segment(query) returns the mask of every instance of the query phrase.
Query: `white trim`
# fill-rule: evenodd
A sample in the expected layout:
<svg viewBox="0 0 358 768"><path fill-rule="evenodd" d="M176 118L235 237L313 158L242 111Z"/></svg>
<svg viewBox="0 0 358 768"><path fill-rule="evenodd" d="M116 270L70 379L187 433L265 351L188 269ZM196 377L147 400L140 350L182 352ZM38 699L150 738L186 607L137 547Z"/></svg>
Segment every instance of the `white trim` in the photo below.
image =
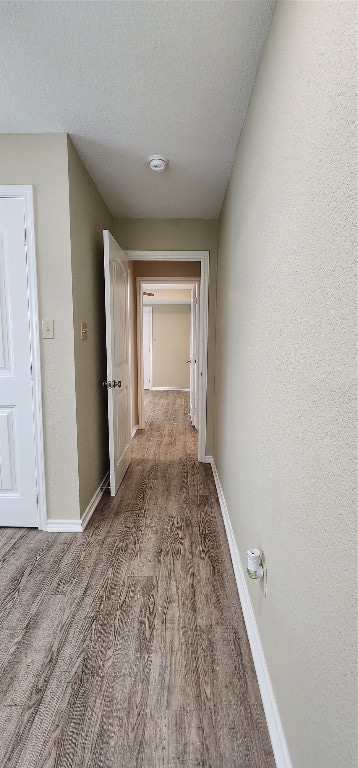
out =
<svg viewBox="0 0 358 768"><path fill-rule="evenodd" d="M274 695L255 617L251 602L244 572L231 523L229 513L213 456L206 456L205 460L211 465L227 537L237 586L256 673L276 764L276 768L292 768L291 762L277 706Z"/></svg>
<svg viewBox="0 0 358 768"><path fill-rule="evenodd" d="M209 254L209 251L167 251L127 250L125 252L129 260L152 261L203 261L203 254ZM180 282L180 278L173 278L173 282ZM153 283L153 278L149 278L149 282ZM155 282L159 282L159 278L154 278ZM168 283L168 278L165 279Z"/></svg>
<svg viewBox="0 0 358 768"><path fill-rule="evenodd" d="M0 197L9 197L23 198L25 211L26 241L28 272L29 310L30 322L33 387L33 408L36 474L36 478L38 501L38 529L47 530L47 515L44 446L42 400L41 356L37 275L33 189L32 185L0 185Z"/></svg>
<svg viewBox="0 0 358 768"><path fill-rule="evenodd" d="M136 340L137 346L137 392L139 429L145 429L144 404L143 400L144 396L144 371L143 348L143 291L141 287L141 283L139 278L136 278L136 292L137 314L137 336Z"/></svg>
<svg viewBox="0 0 358 768"><path fill-rule="evenodd" d="M65 520L57 519L50 519L47 523L47 532L56 533L54 532L82 533L83 531L80 519L79 520L63 519Z"/></svg>
<svg viewBox="0 0 358 768"><path fill-rule="evenodd" d="M145 288L151 290L189 290L193 287L193 283L186 285L184 289L183 288L182 283L180 283L180 278L172 278L172 280L169 278L160 278L167 281L161 283L151 282L145 285ZM193 281L197 281L199 279L194 277ZM188 279L184 277L185 281Z"/></svg>
<svg viewBox="0 0 358 768"><path fill-rule="evenodd" d="M143 301L143 307L148 307L155 305L185 305L190 306L191 303L190 300L180 299L173 299L175 300L169 298L165 299L151 299L146 297Z"/></svg>
<svg viewBox="0 0 358 768"><path fill-rule="evenodd" d="M132 429L131 434L132 439L133 439L139 427L137 426L139 425L135 425Z"/></svg>
<svg viewBox="0 0 358 768"><path fill-rule="evenodd" d="M207 367L208 345L208 303L209 281L209 251L136 251L128 250L126 253L129 261L137 260L146 261L199 261L201 266L200 282L198 278L173 278L174 283L190 283L199 282L200 286L199 307L199 330L200 334L199 345L199 375L198 398L198 458L199 462L205 462L205 455L207 424ZM137 343L138 365L138 394L139 428L144 429L143 388L142 334L142 326L141 317L143 302L142 292L138 289L140 284L153 284L153 278L147 277L137 278ZM156 283L168 282L168 277L161 279L155 278Z"/></svg>
<svg viewBox="0 0 358 768"><path fill-rule="evenodd" d="M151 391L183 391L187 392L191 390L189 388L175 387L153 387L152 386Z"/></svg>
<svg viewBox="0 0 358 768"><path fill-rule="evenodd" d="M109 481L109 472L107 472L84 512L80 520L67 519L65 520L58 519L48 520L46 530L49 532L83 532L92 516L108 485Z"/></svg>
<svg viewBox="0 0 358 768"><path fill-rule="evenodd" d="M152 306L145 306L143 302L142 309L142 328L144 328L144 318L146 313L148 315L149 323L149 385L150 383L149 389L152 390L153 370L153 310ZM143 351L143 389L144 387L144 349Z"/></svg>
<svg viewBox="0 0 358 768"><path fill-rule="evenodd" d="M93 496L81 518L81 525L83 531L87 525L104 493L107 486L109 482L109 472L107 472L100 485Z"/></svg>
<svg viewBox="0 0 358 768"><path fill-rule="evenodd" d="M130 384L130 417L131 437L134 437L133 429L138 429L133 423L133 382L134 378L133 373L134 362L133 347L133 328L135 327L134 306L133 298L134 284L132 268L132 264L128 263L128 309L129 331L129 344L128 348L129 356Z"/></svg>

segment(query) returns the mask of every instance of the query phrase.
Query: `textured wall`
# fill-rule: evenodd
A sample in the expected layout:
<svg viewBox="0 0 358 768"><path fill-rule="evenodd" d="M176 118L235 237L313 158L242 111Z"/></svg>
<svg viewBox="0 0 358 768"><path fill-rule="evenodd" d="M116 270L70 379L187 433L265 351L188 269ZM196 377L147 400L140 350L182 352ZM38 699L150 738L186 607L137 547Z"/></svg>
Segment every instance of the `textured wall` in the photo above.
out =
<svg viewBox="0 0 358 768"><path fill-rule="evenodd" d="M190 318L191 310L190 305L154 305L152 318L153 326L153 346L152 363L153 387L170 387L185 388L189 387L190 381L189 377L190 371L187 363L190 353Z"/></svg>
<svg viewBox="0 0 358 768"><path fill-rule="evenodd" d="M50 518L75 518L79 516L74 369L74 349L72 303L70 236L67 163L67 140L65 134L26 135L22 134L1 134L0 139L0 184L33 184L34 192L37 262L40 316L54 319L54 339L41 341L45 462L48 514Z"/></svg>
<svg viewBox="0 0 358 768"><path fill-rule="evenodd" d="M170 279L186 277L184 278L200 277L200 262L178 261L174 262L170 261L143 261L137 260L132 262L135 277L148 277L151 279L166 277Z"/></svg>
<svg viewBox="0 0 358 768"><path fill-rule="evenodd" d="M69 139L68 150L70 217L74 338L77 430L78 462L80 505L80 512L83 514L108 469L108 429L107 402L101 382L106 378L106 351L105 328L103 259L103 229L112 229L112 218L98 191ZM87 341L80 341L80 321L86 322L88 327Z"/></svg>
<svg viewBox="0 0 358 768"><path fill-rule="evenodd" d="M356 189L355 122L356 43L354 3L278 2L239 145L219 227L216 368L215 456L242 561L249 546L263 547L268 565L268 597L264 601L259 584L248 584L267 664L294 768L353 768L356 764L356 671L355 662L356 606L353 594L353 574L347 564L356 562L355 447L355 286L354 282Z"/></svg>
<svg viewBox="0 0 358 768"><path fill-rule="evenodd" d="M209 299L208 358L207 424L206 454L212 454L213 445L214 374L215 342L216 284L217 240L218 222L213 220L183 219L167 219L163 220L149 219L114 219L113 234L122 248L134 250L208 250L210 254ZM151 271L152 276L178 276L182 273L176 269L168 271L163 263ZM198 274L193 265L190 265L184 276L194 276ZM143 261L142 271L135 274L146 277L149 265Z"/></svg>

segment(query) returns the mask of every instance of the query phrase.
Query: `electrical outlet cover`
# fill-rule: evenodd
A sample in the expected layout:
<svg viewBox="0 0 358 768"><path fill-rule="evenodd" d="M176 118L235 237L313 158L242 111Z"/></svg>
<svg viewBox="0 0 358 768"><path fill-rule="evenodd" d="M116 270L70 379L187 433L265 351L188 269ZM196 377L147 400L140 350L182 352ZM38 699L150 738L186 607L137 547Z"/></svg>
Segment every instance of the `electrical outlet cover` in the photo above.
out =
<svg viewBox="0 0 358 768"><path fill-rule="evenodd" d="M42 335L43 339L53 339L54 337L54 320L52 319L42 319Z"/></svg>

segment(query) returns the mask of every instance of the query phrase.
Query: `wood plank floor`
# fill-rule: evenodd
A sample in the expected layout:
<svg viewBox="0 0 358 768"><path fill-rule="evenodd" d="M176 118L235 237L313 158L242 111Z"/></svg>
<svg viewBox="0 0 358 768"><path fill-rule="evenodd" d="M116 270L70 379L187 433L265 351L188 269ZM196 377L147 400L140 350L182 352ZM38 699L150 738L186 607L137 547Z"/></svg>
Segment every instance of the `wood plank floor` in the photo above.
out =
<svg viewBox="0 0 358 768"><path fill-rule="evenodd" d="M133 439L133 460L115 500L105 495L83 534L49 534L35 530L0 529L0 768L274 768L274 762L236 588L228 547L210 467L197 463L197 434L189 424L187 392L155 392L146 397L147 428Z"/></svg>

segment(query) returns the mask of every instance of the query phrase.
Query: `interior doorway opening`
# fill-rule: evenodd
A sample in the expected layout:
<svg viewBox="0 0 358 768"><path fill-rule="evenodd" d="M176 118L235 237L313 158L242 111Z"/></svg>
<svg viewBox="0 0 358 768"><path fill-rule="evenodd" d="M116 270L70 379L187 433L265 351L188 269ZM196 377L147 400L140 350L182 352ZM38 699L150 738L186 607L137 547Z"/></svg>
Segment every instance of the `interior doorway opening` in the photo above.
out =
<svg viewBox="0 0 358 768"><path fill-rule="evenodd" d="M192 426L197 429L198 423L197 406L198 402L199 368L198 352L199 346L199 312L200 278L184 278L179 282L170 282L164 277L161 282L147 283L141 280L143 302L142 319L143 389L157 391L180 390L189 392L189 414ZM142 419L145 425L145 412Z"/></svg>
<svg viewBox="0 0 358 768"><path fill-rule="evenodd" d="M178 387L179 378L173 385L168 380L165 386L156 385L158 389L188 389L190 393L190 416L192 424L198 431L198 460L205 463L206 433L207 370L209 252L205 251L156 252L150 251L127 251L130 275L130 294L132 298L131 338L132 404L132 433L145 427L144 400L144 377L145 373L143 345L143 310L154 297L143 294L156 293L152 286L156 286L156 291L164 290L173 291L171 303L175 302L174 291L187 291L185 298L176 294L176 306L188 307L187 317L189 322L189 348L185 363L187 374L186 387ZM159 306L159 301L167 302L168 298L162 295L155 306ZM153 389L153 369L152 367L151 382ZM146 371L146 382L148 385L148 375Z"/></svg>

